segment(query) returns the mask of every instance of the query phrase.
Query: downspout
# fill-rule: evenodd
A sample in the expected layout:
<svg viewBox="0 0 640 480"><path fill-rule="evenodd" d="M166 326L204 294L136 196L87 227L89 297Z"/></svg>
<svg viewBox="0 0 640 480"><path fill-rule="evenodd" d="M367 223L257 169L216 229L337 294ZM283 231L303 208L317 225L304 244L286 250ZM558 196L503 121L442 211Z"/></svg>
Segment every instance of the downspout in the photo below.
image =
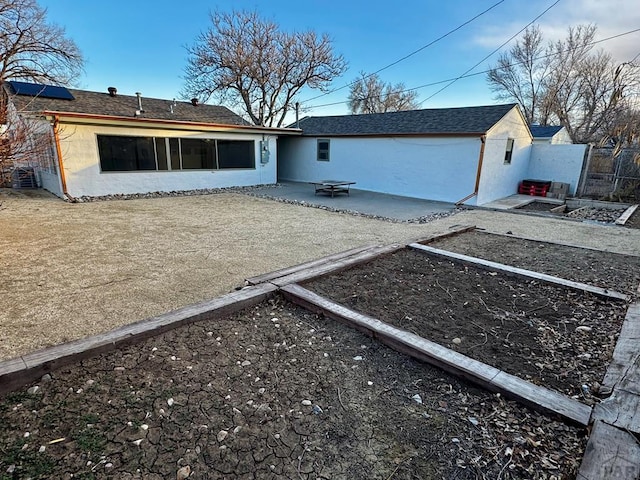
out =
<svg viewBox="0 0 640 480"><path fill-rule="evenodd" d="M480 138L481 142L481 146L479 154L475 185L474 191L470 194L455 203L456 206L462 205L465 202L478 194L482 169L484 154L486 139L486 135L482 135Z"/></svg>
<svg viewBox="0 0 640 480"><path fill-rule="evenodd" d="M59 133L59 117L54 115L53 129L54 139L56 150L57 157L58 161L58 171L60 172L60 176L63 196L67 199L74 201L74 200L68 193L67 188L66 179L63 167L62 156Z"/></svg>

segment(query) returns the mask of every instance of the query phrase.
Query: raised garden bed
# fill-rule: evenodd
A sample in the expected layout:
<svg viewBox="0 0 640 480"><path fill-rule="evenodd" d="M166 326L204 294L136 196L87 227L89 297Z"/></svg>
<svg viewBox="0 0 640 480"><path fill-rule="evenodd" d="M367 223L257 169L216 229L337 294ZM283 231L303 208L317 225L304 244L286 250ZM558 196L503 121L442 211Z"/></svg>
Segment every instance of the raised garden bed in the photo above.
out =
<svg viewBox="0 0 640 480"><path fill-rule="evenodd" d="M626 310L625 302L608 300L535 281L526 281L444 260L435 259L421 252L404 250L362 265L309 282L305 287L334 301L435 342L536 384L548 387L589 404L594 402L591 394L597 392L612 353Z"/></svg>
<svg viewBox="0 0 640 480"><path fill-rule="evenodd" d="M298 478L401 479L430 478L574 478L586 443L584 432L482 390L393 351L354 330L275 299L218 321L200 321L125 348L60 369L29 388L23 388L0 399L0 478L76 478L165 479L190 471L190 479Z"/></svg>
<svg viewBox="0 0 640 480"><path fill-rule="evenodd" d="M631 294L635 293L640 283L640 257L617 254L603 251L580 248L516 238L510 236L485 233L476 231L441 239L429 244L435 247L510 265L517 267L531 269L563 278Z"/></svg>
<svg viewBox="0 0 640 480"><path fill-rule="evenodd" d="M593 221L603 223L614 223L625 211L627 207L607 207L607 208L595 206L573 206L541 201L534 201L523 206L517 207L517 210L524 211L541 213L579 220Z"/></svg>
<svg viewBox="0 0 640 480"><path fill-rule="evenodd" d="M226 300L208 302L221 308L214 318L180 326L156 336L123 337L121 348L59 368L37 381L0 398L0 478L107 478L130 479L197 478L343 478L366 479L461 478L575 478L585 447L587 429L567 424L465 382L386 347L353 329L294 306L273 292L278 285L289 295L308 274L293 268L254 281L267 283L237 293L244 303L266 295L269 299L235 314ZM394 246L336 256L333 262L344 269L356 257L369 262L332 274L329 263L314 262L314 270L328 276L308 282L306 287L406 329L484 362L574 398L568 401L580 407L578 425L586 425L614 345L626 306L624 302L564 288L511 277ZM613 283L602 286L633 294L634 277L624 282L629 272L618 266L636 257L615 256L605 260L613 271L597 273L603 267L594 261L573 277L561 274L568 247L524 242L493 245L493 236L474 233L433 244L439 248L469 236L488 251L504 251L497 261L587 282L601 275ZM208 318L205 304L148 322L158 332L170 327L171 318ZM568 257L580 263L582 249ZM137 334L143 324L131 326ZM374 252L386 254L371 260ZM87 342L105 348L104 342Z"/></svg>

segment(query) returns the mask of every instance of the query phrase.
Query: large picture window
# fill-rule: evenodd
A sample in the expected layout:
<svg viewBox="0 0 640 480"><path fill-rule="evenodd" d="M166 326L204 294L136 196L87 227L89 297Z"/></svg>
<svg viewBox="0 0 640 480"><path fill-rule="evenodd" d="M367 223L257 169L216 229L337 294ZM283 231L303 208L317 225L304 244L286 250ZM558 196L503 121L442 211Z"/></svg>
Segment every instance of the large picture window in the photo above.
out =
<svg viewBox="0 0 640 480"><path fill-rule="evenodd" d="M241 141L217 140L218 166L219 169L242 169L255 168L255 150L253 141Z"/></svg>
<svg viewBox="0 0 640 480"><path fill-rule="evenodd" d="M103 171L125 171L148 170L157 170L153 138L143 137L124 137L116 136L110 137L98 136L98 143L100 155L101 165Z"/></svg>
<svg viewBox="0 0 640 480"><path fill-rule="evenodd" d="M210 139L113 136L97 135L101 169L106 172L160 170L158 171L181 170L255 169L255 141L246 141Z"/></svg>
<svg viewBox="0 0 640 480"><path fill-rule="evenodd" d="M216 141L212 139L179 139L181 144L182 165L182 169L216 169Z"/></svg>

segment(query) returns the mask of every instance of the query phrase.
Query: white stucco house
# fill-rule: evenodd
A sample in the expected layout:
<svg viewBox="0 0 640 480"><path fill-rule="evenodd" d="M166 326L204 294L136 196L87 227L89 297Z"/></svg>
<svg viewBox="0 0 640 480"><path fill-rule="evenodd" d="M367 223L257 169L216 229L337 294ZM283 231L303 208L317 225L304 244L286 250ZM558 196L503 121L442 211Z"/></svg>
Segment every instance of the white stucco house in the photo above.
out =
<svg viewBox="0 0 640 480"><path fill-rule="evenodd" d="M4 85L10 116L32 124L30 142L45 145L28 164L35 166L39 185L63 198L167 192L268 184L283 180L309 182L330 179L354 181L358 189L433 200L479 205L514 194L523 179L534 178L570 183L575 192L583 163L584 146L535 142L517 104L419 110L376 114L301 118L296 128L270 128L251 125L225 107L188 102L119 94L114 87L103 93L11 81Z"/></svg>
<svg viewBox="0 0 640 480"><path fill-rule="evenodd" d="M252 126L225 107L201 104L194 100L186 102L120 95L114 87L103 93L10 81L3 86L8 99L10 113L37 126L34 131L39 141L51 141L49 158L39 159L38 178L42 187L63 198L178 191L277 183L277 159L276 141L281 134L297 134L293 130Z"/></svg>
<svg viewBox="0 0 640 480"><path fill-rule="evenodd" d="M296 125L302 130L302 135L283 137L279 140L278 180L313 182L330 179L355 182L354 188L397 195L471 205L481 205L516 193L520 182L526 179L539 179L570 184L570 193L574 193L578 184L587 146L563 144L561 128L553 131L557 141L536 142L518 104L429 109L372 114L314 117L303 117Z"/></svg>
<svg viewBox="0 0 640 480"><path fill-rule="evenodd" d="M430 109L373 114L315 117L305 117L298 122L302 136L282 138L279 142L278 179L285 180L311 182L323 179L335 179L356 181L356 188L384 193L441 201L480 205L515 193L519 182L527 176L532 139L528 126L517 104Z"/></svg>
<svg viewBox="0 0 640 480"><path fill-rule="evenodd" d="M568 132L564 126L552 126L530 125L530 130L532 134L534 144L573 144Z"/></svg>

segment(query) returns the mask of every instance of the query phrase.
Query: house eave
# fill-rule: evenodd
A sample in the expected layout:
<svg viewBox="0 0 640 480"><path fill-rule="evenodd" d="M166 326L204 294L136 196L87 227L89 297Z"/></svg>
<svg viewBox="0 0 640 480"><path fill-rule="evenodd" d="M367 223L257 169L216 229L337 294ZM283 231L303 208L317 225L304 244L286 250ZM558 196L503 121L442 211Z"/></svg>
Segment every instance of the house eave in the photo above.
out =
<svg viewBox="0 0 640 480"><path fill-rule="evenodd" d="M297 129L278 128L249 125L235 125L216 123L155 119L139 117L130 117L55 111L44 111L38 113L50 120L57 119L62 123L67 124L84 125L115 126L131 128L157 128L169 130L198 131L220 131L280 135L301 135L302 131Z"/></svg>
<svg viewBox="0 0 640 480"><path fill-rule="evenodd" d="M439 133L390 133L368 134L353 134L355 133L343 134L328 133L320 134L302 134L303 137L318 138L326 138L324 137L334 138L338 137L343 138L378 138L401 137L411 137L415 138L420 137L478 137L485 135L485 132L443 132Z"/></svg>

